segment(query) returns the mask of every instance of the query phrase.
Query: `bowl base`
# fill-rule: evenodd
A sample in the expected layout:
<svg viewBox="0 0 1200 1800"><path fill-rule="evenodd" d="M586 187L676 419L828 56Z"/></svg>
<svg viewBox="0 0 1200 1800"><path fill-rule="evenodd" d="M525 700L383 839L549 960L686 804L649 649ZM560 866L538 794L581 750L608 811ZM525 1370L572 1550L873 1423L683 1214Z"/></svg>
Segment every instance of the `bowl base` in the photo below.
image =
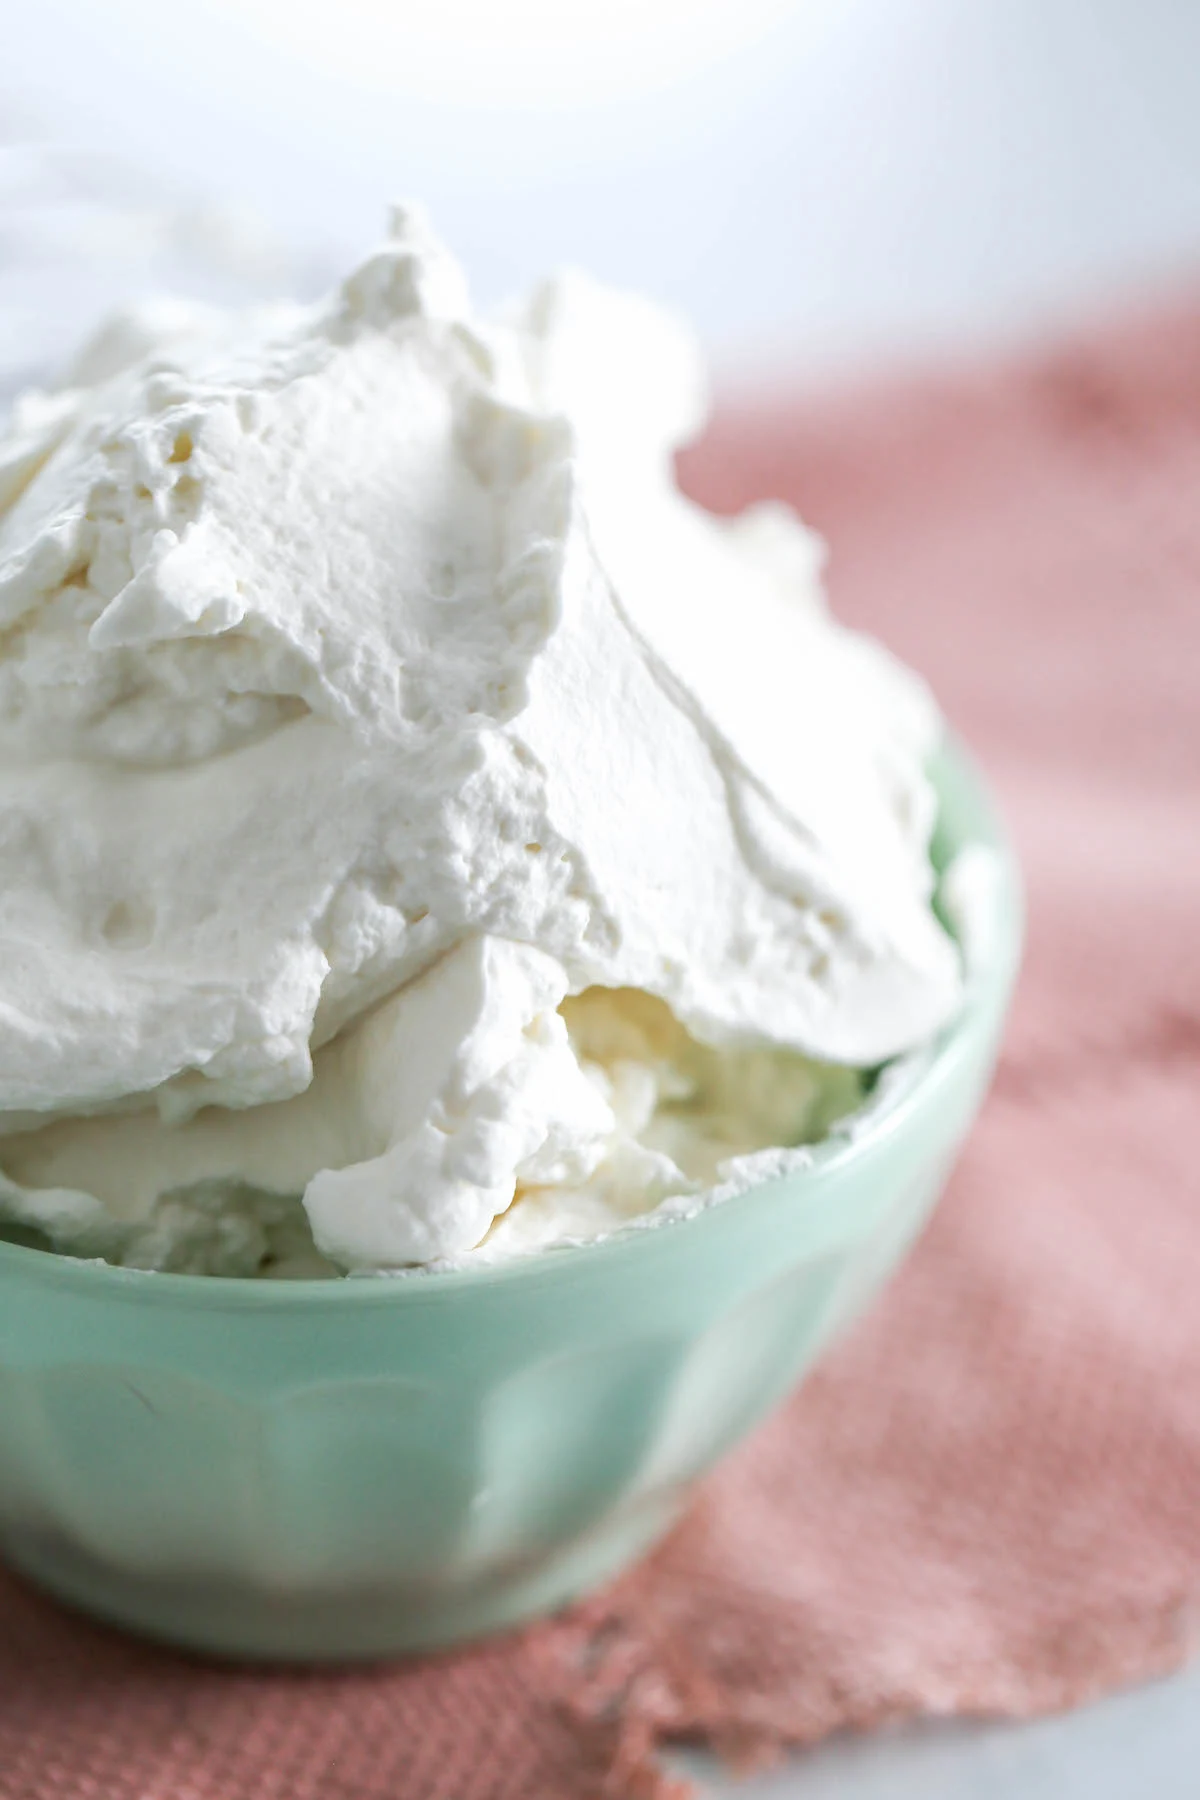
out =
<svg viewBox="0 0 1200 1800"><path fill-rule="evenodd" d="M318 1663L374 1660L442 1648L497 1633L555 1611L616 1576L667 1532L682 1510L678 1495L658 1496L518 1572L465 1581L459 1588L406 1585L295 1591L251 1587L217 1580L160 1578L102 1563L64 1540L26 1533L7 1533L0 1550L10 1566L72 1609L168 1645L229 1660Z"/></svg>

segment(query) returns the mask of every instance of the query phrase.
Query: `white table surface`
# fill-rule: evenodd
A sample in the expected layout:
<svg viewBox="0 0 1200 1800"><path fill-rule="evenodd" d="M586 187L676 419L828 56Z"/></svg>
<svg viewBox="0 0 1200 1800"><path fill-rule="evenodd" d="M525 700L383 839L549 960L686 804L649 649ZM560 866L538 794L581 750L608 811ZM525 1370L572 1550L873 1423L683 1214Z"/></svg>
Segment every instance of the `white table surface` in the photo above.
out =
<svg viewBox="0 0 1200 1800"><path fill-rule="evenodd" d="M725 1779L709 1758L693 1756L673 1758L671 1766L696 1778L705 1800L1195 1800L1200 1793L1200 1664L1180 1674L1084 1707L1069 1715L1018 1724L940 1722L872 1737L836 1740L790 1760L778 1770L740 1782Z"/></svg>

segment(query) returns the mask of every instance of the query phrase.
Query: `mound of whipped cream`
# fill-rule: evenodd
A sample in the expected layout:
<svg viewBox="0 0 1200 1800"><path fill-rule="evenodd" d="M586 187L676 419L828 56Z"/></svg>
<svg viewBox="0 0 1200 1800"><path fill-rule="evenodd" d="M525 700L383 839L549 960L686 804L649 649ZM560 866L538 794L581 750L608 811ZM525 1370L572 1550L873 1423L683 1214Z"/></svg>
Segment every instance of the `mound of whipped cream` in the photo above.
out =
<svg viewBox="0 0 1200 1800"><path fill-rule="evenodd" d="M862 1098L862 1073L929 1039L960 1004L960 957L931 911L934 798L925 769L941 728L926 688L875 644L836 625L821 599L819 543L780 506L717 520L676 492L671 452L704 421L703 376L688 334L646 303L568 274L497 319L473 315L459 268L417 215L397 212L388 239L324 304L231 315L166 303L116 320L84 349L59 389L20 397L0 450L0 1214L67 1250L153 1266L234 1271L362 1270L451 1261L599 1234L680 1196L698 1204L823 1132Z"/></svg>

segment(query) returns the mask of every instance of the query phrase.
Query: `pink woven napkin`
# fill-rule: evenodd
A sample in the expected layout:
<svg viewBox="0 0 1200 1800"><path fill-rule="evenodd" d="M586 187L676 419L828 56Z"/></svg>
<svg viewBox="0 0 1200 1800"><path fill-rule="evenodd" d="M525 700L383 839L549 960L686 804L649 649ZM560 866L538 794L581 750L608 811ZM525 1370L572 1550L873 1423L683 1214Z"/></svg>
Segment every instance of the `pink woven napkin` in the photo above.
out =
<svg viewBox="0 0 1200 1800"><path fill-rule="evenodd" d="M773 492L791 499L830 536L835 603L923 669L1005 794L1026 862L1032 917L1026 976L995 1091L934 1226L885 1300L793 1402L706 1485L679 1532L644 1567L565 1619L442 1661L346 1673L249 1672L191 1663L73 1619L13 1579L0 1581L0 1797L4 1800L560 1800L665 1795L653 1753L662 1738L693 1735L741 1757L900 1715L968 1711L1019 1714L1062 1706L1175 1665L1188 1651L1200 1582L1200 555L1200 309L1158 319L1001 371L877 389L831 403L730 413L686 467L693 490L721 507Z"/></svg>

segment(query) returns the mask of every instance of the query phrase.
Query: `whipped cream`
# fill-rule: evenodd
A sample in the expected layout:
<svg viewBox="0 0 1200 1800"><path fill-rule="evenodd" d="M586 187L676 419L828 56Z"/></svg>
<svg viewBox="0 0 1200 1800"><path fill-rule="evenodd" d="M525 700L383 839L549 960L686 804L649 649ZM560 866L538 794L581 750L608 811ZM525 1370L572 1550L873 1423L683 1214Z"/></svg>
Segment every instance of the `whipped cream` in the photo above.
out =
<svg viewBox="0 0 1200 1800"><path fill-rule="evenodd" d="M824 610L818 541L777 505L720 521L676 492L671 452L704 421L703 375L687 332L647 304L570 274L496 320L473 316L460 270L417 214L399 211L387 242L323 305L231 314L173 304L129 315L86 346L60 390L21 398L0 453L0 1209L70 1248L199 1268L266 1255L277 1225L291 1243L301 1200L318 1254L339 1270L431 1263L605 1230L671 1195L704 1196L753 1151L807 1141L862 1093L857 1074L929 1039L960 1003L960 958L931 911L933 794L925 771L941 722L920 680Z"/></svg>

